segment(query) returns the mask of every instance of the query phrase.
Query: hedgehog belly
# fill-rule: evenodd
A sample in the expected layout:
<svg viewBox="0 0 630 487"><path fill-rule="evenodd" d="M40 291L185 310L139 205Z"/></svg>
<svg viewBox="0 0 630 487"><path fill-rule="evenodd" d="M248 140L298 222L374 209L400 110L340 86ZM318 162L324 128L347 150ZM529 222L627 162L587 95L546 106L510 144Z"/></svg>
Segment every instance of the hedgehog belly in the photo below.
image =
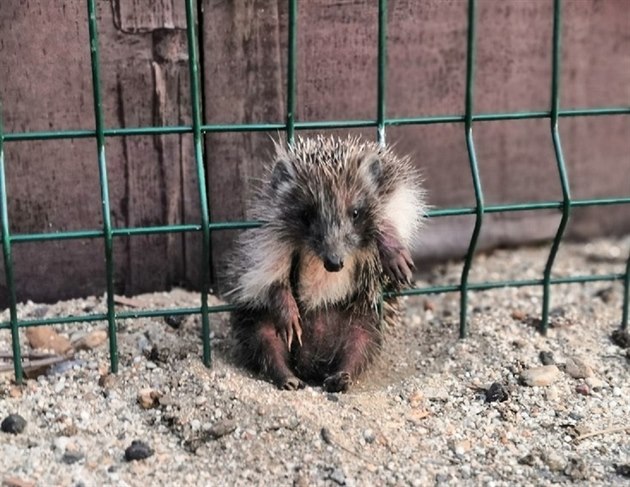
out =
<svg viewBox="0 0 630 487"><path fill-rule="evenodd" d="M369 365L372 359L379 351L382 340L382 334L378 315L375 310L351 305L340 308L332 306L324 307L303 313L302 318L303 333L301 346L296 344L292 347L291 360L297 376L306 381L320 381L344 366L344 363L354 361L353 354L361 354L365 359L365 366Z"/></svg>

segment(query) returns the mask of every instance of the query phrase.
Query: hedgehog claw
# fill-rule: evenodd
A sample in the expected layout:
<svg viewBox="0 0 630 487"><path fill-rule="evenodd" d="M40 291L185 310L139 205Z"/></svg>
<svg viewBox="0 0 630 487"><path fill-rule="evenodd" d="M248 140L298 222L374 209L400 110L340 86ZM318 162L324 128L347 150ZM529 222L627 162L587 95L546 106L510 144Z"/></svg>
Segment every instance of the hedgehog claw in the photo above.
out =
<svg viewBox="0 0 630 487"><path fill-rule="evenodd" d="M298 318L297 322L293 322L293 327L297 341L300 347L302 346L302 330L299 318Z"/></svg>

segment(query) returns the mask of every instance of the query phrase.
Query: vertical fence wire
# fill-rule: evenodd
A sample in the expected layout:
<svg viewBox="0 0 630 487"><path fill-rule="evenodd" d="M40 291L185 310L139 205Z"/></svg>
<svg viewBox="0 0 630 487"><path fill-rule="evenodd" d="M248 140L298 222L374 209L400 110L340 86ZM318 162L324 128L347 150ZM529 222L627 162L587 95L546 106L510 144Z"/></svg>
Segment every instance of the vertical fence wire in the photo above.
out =
<svg viewBox="0 0 630 487"><path fill-rule="evenodd" d="M474 80L476 45L476 0L469 0L468 7L467 65L466 72L465 117L465 126L466 142L474 190L476 205L475 211L476 219L461 275L460 288L460 337L465 338L468 333L467 311L468 299L468 286L469 274L483 222L484 208L484 198L475 149L472 129L474 98Z"/></svg>
<svg viewBox="0 0 630 487"><path fill-rule="evenodd" d="M561 39L562 5L561 0L554 0L553 29L552 83L551 90L551 132L558 172L560 180L563 198L562 203L562 215L556 235L552 244L544 272L543 285L543 303L541 327L541 333L546 334L549 324L550 293L551 273L559 247L569 219L571 207L570 187L562 149L558 126L559 114L559 90L561 70Z"/></svg>
<svg viewBox="0 0 630 487"><path fill-rule="evenodd" d="M622 313L621 330L627 330L630 319L630 255L626 265L626 269L624 279L624 292L622 309Z"/></svg>
<svg viewBox="0 0 630 487"><path fill-rule="evenodd" d="M387 0L379 0L378 5L377 64L377 140L380 145L384 147L386 143L385 119L386 115L387 73ZM383 322L384 304L384 297L382 291L377 305L377 310L380 322Z"/></svg>
<svg viewBox="0 0 630 487"><path fill-rule="evenodd" d="M386 143L385 122L386 111L387 69L387 0L379 0L378 7L378 44L377 67L377 140L383 147Z"/></svg>
<svg viewBox="0 0 630 487"><path fill-rule="evenodd" d="M295 123L296 101L297 79L297 0L288 0L288 43L287 76L287 96L286 119L286 124L287 140L288 144L293 144L295 136Z"/></svg>
<svg viewBox="0 0 630 487"><path fill-rule="evenodd" d="M16 382L20 385L23 381L23 374L18 323L16 294L13 271L13 263L9 224L8 207L8 201L6 189L6 177L4 159L4 138L2 104L0 102L0 220L4 263L5 279L8 293L13 359L14 373Z"/></svg>
<svg viewBox="0 0 630 487"><path fill-rule="evenodd" d="M211 351L208 303L210 263L210 215L206 184L205 169L203 154L203 138L201 130L201 114L199 76L199 61L196 28L197 19L195 14L196 10L192 0L186 0L187 39L189 60L188 60L192 109L193 137L201 215L202 235L202 248L201 309L203 354L203 361L206 366L210 366L212 361Z"/></svg>
<svg viewBox="0 0 630 487"><path fill-rule="evenodd" d="M107 316L109 335L110 359L110 366L112 373L116 373L118 369L118 356L114 293L113 242L106 158L105 151L104 121L101 91L100 68L98 34L95 0L88 0L88 18L92 77L92 83L98 162L103 222L103 232L105 251L107 298Z"/></svg>

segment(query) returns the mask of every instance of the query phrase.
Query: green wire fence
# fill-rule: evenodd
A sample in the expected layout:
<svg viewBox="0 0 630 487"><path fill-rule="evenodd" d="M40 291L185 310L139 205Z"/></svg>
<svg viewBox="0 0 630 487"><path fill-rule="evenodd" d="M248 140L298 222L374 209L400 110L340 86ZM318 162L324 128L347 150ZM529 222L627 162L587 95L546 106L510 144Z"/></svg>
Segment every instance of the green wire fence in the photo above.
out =
<svg viewBox="0 0 630 487"><path fill-rule="evenodd" d="M560 118L595 116L630 116L630 106L601 108L560 109L560 96L562 0L554 0L552 58L551 105L549 111L538 111L503 113L475 113L473 104L476 42L476 0L468 0L468 15L466 87L463 115L449 115L390 118L386 117L387 65L387 0L378 0L377 114L374 120L346 120L302 122L296 120L297 58L297 34L298 0L288 0L287 112L285 123L229 124L202 124L196 1L185 0L190 79L192 126L175 126L116 128L107 127L103 114L98 35L95 0L87 0L95 122L95 129L4 133L0 105L0 225L5 276L8 292L10 320L0 324L0 329L11 330L15 379L20 384L23 379L19 334L20 328L35 326L84 322L107 321L109 329L110 365L113 373L118 370L117 320L146 317L200 314L202 321L203 363L211 366L210 314L231 311L230 305L208 306L210 268L210 236L213 231L253 228L257 222L212 222L206 188L203 148L203 136L207 133L231 132L286 131L288 142L293 141L296 130L338 129L376 127L378 142L385 144L386 127L408 125L463 123L475 198L475 207L442 208L430 211L428 216L433 218L475 214L475 224L465 259L459 284L410 289L398 294L410 296L454 292L460 292L460 335L464 338L468 334L467 305L468 292L507 287L543 286L543 298L541 330L544 334L548 328L551 285L605 281L622 281L624 286L621 327L627 329L629 318L630 286L630 255L624 273L600 275L579 275L567 277L552 277L554 262L572 210L577 207L630 204L630 197L590 199L572 199L558 128ZM103 229L10 235L3 143L76 138L95 138L102 204ZM116 228L112 227L107 175L106 138L111 137L192 133L202 220L197 224L184 224L146 227ZM18 320L11 246L18 243L74 239L92 239L99 238L104 240L107 289L107 312L73 316ZM199 307L130 311L116 311L114 302L113 247L117 237L184 232L202 232L201 281L201 301ZM475 122L532 119L549 118L551 136L562 193L562 200L494 205L486 205L475 149L473 127ZM544 209L559 209L562 215L546 264L543 275L540 279L470 282L469 275L485 214Z"/></svg>

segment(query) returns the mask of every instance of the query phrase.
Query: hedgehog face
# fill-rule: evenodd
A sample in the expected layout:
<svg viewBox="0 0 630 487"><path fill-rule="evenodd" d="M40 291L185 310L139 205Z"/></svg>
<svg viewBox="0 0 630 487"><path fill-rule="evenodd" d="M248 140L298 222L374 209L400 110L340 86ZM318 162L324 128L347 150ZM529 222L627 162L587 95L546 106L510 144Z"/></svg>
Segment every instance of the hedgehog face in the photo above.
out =
<svg viewBox="0 0 630 487"><path fill-rule="evenodd" d="M379 159L373 155L351 157L340 152L337 159L323 157L320 150L318 157L295 159L288 158L277 161L272 173L271 184L278 216L277 227L284 240L290 242L294 248L310 251L318 257L328 272L337 272L343 269L345 264L354 254L375 244L377 232L377 222L376 206L381 168Z"/></svg>

